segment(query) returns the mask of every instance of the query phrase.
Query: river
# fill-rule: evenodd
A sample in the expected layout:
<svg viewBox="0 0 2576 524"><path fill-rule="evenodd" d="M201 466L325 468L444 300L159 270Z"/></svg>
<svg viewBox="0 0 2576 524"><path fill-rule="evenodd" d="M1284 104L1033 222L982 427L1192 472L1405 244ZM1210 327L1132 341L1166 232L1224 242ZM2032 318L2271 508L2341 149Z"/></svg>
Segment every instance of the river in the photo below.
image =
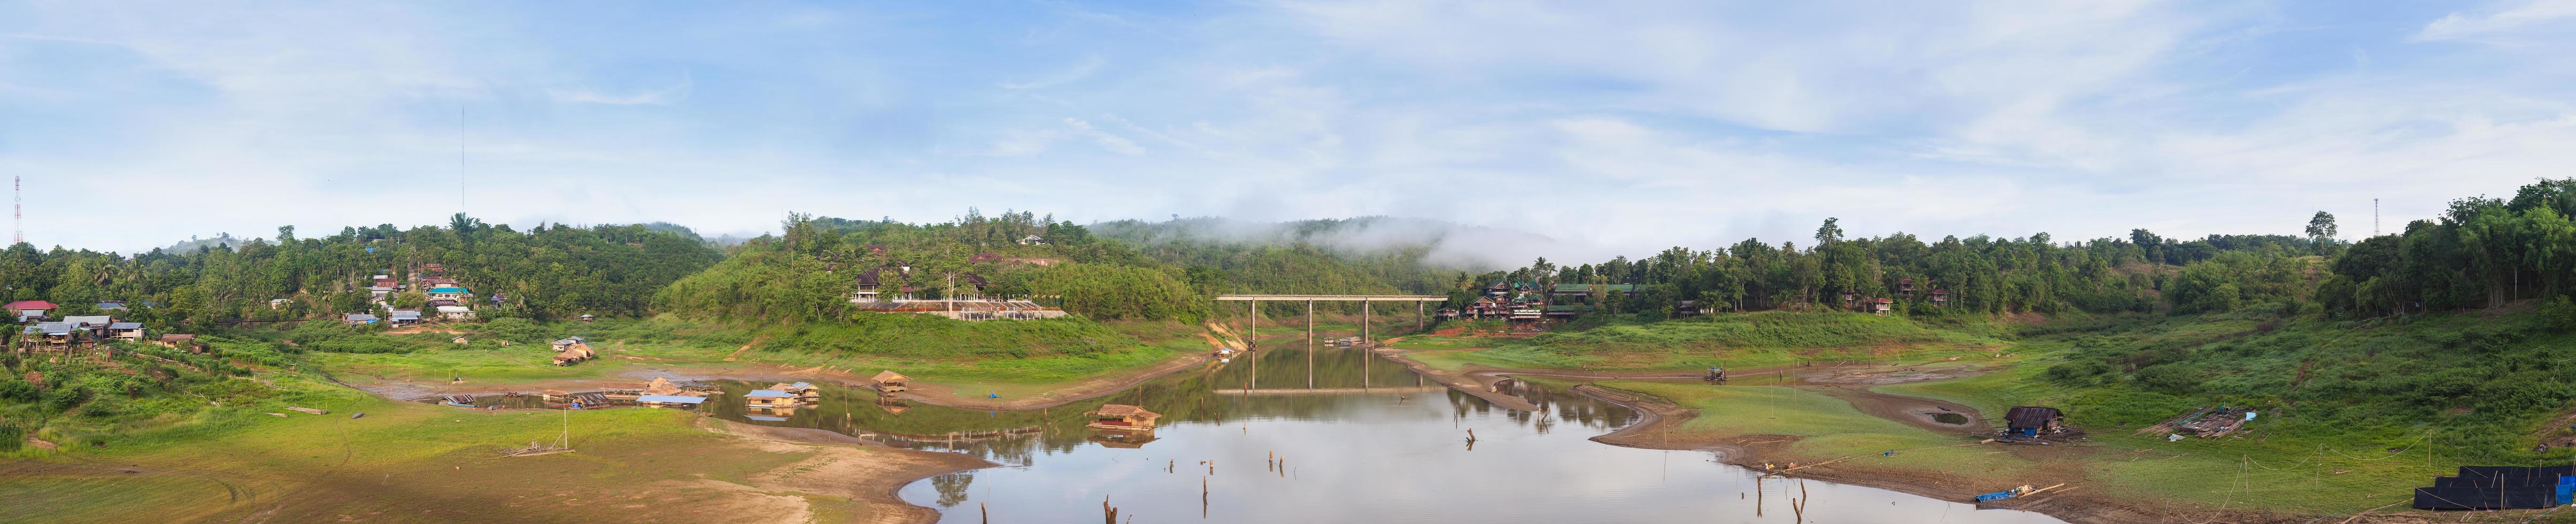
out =
<svg viewBox="0 0 2576 524"><path fill-rule="evenodd" d="M718 417L766 425L825 429L906 447L974 454L1005 466L939 476L909 485L899 493L906 502L939 509L946 522L1088 522L1102 513L1102 501L1139 522L1305 523L1310 522L1454 522L1515 523L1619 522L2056 523L2057 519L2029 512L1994 510L1875 488L1782 478L1762 479L1747 469L1719 463L1711 452L1646 450L1605 445L1587 439L1638 421L1638 415L1620 406L1565 392L1551 384L1528 384L1520 395L1543 407L1538 413L1497 409L1482 399L1433 386L1400 366L1354 349L1283 348L1173 374L1106 397L1035 412L985 412L881 400L867 390L827 388L819 405L790 411L747 411L735 397L759 384L727 383L727 398L708 403ZM1160 414L1158 429L1142 434L1090 430L1085 412L1106 403L1132 404Z"/></svg>

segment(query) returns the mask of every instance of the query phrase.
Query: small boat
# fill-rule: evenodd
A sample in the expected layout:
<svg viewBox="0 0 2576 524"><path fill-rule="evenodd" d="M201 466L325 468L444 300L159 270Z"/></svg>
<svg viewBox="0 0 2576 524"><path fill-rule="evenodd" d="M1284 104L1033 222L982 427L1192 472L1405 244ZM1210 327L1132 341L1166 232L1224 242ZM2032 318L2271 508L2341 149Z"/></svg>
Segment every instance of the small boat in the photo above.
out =
<svg viewBox="0 0 2576 524"><path fill-rule="evenodd" d="M471 408L477 408L478 406L451 401L442 401L441 404L450 406L473 409Z"/></svg>

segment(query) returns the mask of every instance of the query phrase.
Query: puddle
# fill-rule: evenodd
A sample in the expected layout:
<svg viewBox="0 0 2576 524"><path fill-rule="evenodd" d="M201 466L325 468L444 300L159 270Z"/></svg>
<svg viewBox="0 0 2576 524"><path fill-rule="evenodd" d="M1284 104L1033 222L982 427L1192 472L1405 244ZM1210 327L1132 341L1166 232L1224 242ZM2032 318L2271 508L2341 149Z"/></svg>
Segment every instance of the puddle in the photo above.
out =
<svg viewBox="0 0 2576 524"><path fill-rule="evenodd" d="M1970 419L1964 415L1952 412L1941 412L1932 415L1932 420L1939 423L1956 425L1967 424Z"/></svg>

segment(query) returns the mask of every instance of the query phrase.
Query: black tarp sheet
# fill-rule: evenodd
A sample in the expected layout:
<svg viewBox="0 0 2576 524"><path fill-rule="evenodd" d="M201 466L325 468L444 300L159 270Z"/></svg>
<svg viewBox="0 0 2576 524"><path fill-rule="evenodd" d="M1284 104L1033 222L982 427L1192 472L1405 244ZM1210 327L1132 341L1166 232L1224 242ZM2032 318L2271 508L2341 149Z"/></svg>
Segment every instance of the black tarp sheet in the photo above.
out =
<svg viewBox="0 0 2576 524"><path fill-rule="evenodd" d="M2555 486L2527 486L2523 487L2488 488L2470 487L2433 487L2416 489L2413 507L2417 509L2535 509L2555 506Z"/></svg>

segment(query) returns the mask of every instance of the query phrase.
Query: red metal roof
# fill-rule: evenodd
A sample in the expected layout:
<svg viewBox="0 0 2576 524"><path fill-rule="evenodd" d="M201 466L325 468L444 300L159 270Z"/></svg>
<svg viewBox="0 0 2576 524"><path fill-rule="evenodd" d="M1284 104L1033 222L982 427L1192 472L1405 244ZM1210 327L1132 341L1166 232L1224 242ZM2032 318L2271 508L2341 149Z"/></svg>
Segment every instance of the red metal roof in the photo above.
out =
<svg viewBox="0 0 2576 524"><path fill-rule="evenodd" d="M24 300L7 303L4 307L14 310L25 310L34 309L49 310L58 309L58 306L50 302L39 300Z"/></svg>

